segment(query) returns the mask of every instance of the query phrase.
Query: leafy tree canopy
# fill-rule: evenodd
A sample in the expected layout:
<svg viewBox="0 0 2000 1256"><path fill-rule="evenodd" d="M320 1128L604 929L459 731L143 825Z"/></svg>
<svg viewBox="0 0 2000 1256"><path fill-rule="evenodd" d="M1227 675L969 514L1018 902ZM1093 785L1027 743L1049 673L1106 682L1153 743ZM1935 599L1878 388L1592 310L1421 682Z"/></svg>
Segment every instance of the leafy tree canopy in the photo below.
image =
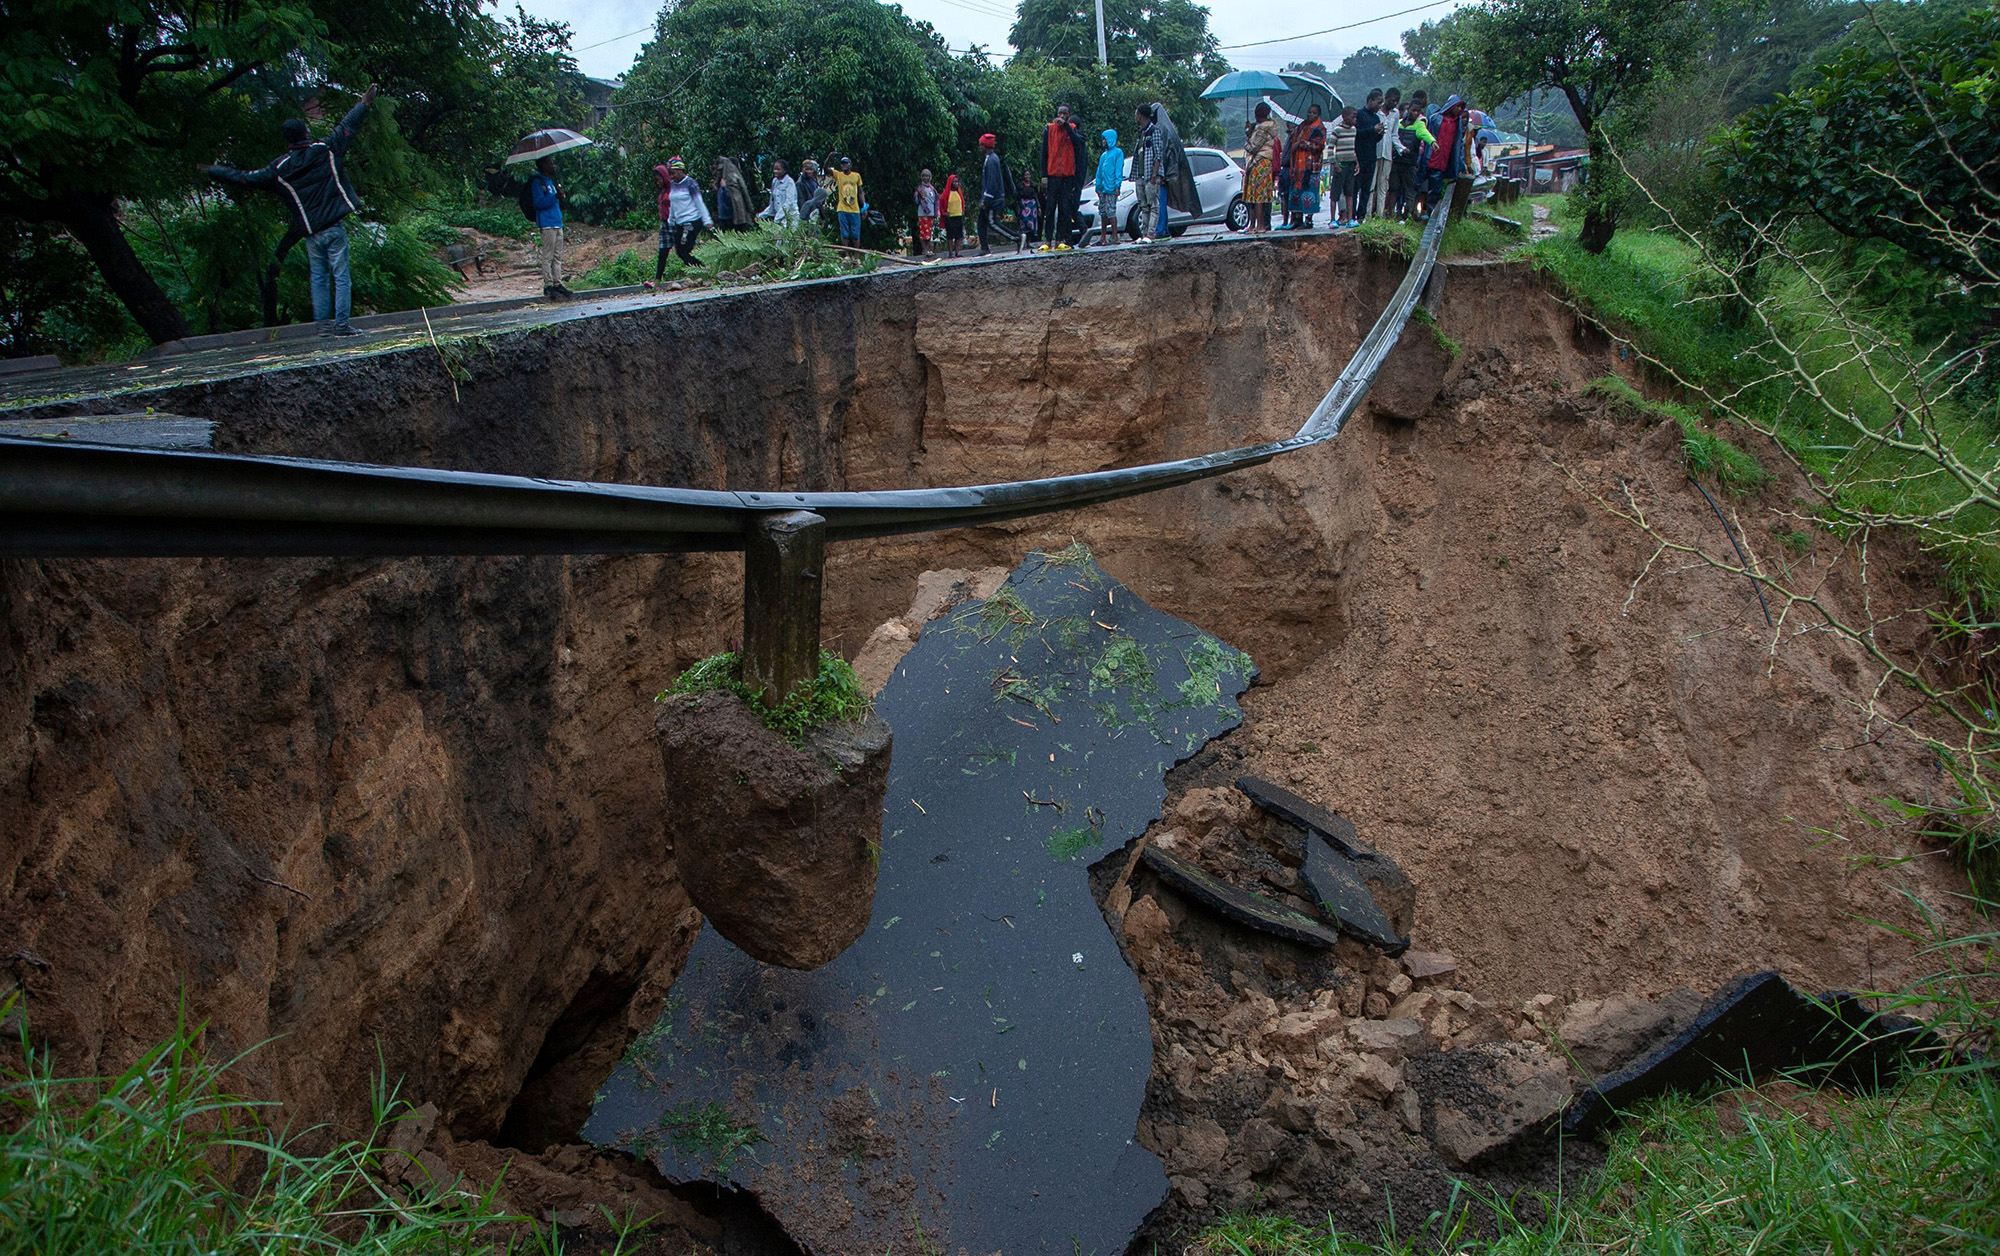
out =
<svg viewBox="0 0 2000 1256"><path fill-rule="evenodd" d="M1616 229L1620 193L1606 125L1615 112L1637 113L1652 82L1688 63L1705 44L1705 0L1488 0L1458 9L1442 21L1427 24L1406 45L1438 74L1467 83L1478 100L1503 101L1535 87L1561 92L1591 146L1591 177L1579 242L1592 252L1602 251Z"/></svg>
<svg viewBox="0 0 2000 1256"><path fill-rule="evenodd" d="M259 166L281 151L277 123L300 113L337 117L370 80L384 86L349 169L372 211L394 213L475 170L478 159L519 133L520 113L555 111L566 86L574 96L574 65L555 49L557 29L520 15L503 25L481 12L479 0L87 0L24 4L0 0L0 111L10 122L0 137L0 213L20 224L58 227L86 252L105 283L147 335L158 342L190 334L189 320L130 238L137 210L155 230L209 187L195 167L222 158L241 166ZM262 255L278 238L280 217L245 204L238 226L263 229L231 247ZM200 272L226 288L235 269L216 257L190 262L171 246L186 276Z"/></svg>
<svg viewBox="0 0 2000 1256"><path fill-rule="evenodd" d="M958 131L916 28L899 10L870 0L687 0L664 9L603 129L604 138L624 150L624 180L634 188L652 189L651 167L678 153L705 183L713 158L723 155L787 159L850 155L872 189L871 200L893 218L898 216L920 169L948 155Z"/></svg>
<svg viewBox="0 0 2000 1256"><path fill-rule="evenodd" d="M1118 130L1129 146L1133 133L1133 110L1138 104L1164 102L1187 141L1222 142L1218 108L1199 96L1208 83L1230 69L1208 27L1208 9L1192 0L1105 0L1108 67L1097 64L1095 4L1090 0L1022 0L1009 39L1019 51L1007 68L1030 84L1044 117L1059 103L1070 103L1089 135L1107 127Z"/></svg>
<svg viewBox="0 0 2000 1256"><path fill-rule="evenodd" d="M1748 243L1758 230L1780 229L1799 219L1815 219L1845 237L1893 243L1923 265L1954 273L1967 285L1990 294L2000 290L2000 243L1993 226L2000 218L2000 11L1988 4L1905 40L1877 28L1874 39L1856 39L1813 74L1806 85L1746 114L1715 145L1718 181L1732 193L1721 224Z"/></svg>
<svg viewBox="0 0 2000 1256"><path fill-rule="evenodd" d="M1376 46L1366 46L1347 56L1338 69L1326 77L1345 102L1360 107L1370 90L1405 86L1418 76L1417 69L1398 53Z"/></svg>

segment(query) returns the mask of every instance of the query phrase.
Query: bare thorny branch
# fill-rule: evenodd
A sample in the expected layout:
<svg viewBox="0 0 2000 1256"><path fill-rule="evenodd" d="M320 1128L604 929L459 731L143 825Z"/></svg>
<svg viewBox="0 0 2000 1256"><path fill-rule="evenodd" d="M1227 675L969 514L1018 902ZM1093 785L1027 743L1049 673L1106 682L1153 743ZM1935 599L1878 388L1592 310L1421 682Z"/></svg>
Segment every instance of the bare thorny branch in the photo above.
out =
<svg viewBox="0 0 2000 1256"><path fill-rule="evenodd" d="M1749 221L1760 252L1750 259L1722 256L1628 169L1626 173L1673 233L1691 247L1714 295L1689 299L1733 301L1746 311L1761 344L1745 381L1696 380L1581 310L1582 315L1717 416L1765 436L1810 488L1818 521L1843 541L1833 565L1772 571L1751 552L1742 560L1655 522L1630 481L1601 493L1564 466L1563 473L1605 511L1645 535L1652 547L1620 610L1629 615L1645 580L1663 571L1662 558L1756 583L1774 601L1768 651L1773 667L1781 644L1809 633L1830 635L1858 646L1879 670L1867 696L1859 701L1868 746L1892 734L1911 737L1950 771L1965 799L1958 812L1989 828L2000 801L2000 725L1991 671L2000 660L2000 628L1991 609L1969 604L1963 614L1931 608L1877 606L1878 589L1869 572L1869 544L1875 533L1908 532L1927 546L2000 546L2000 462L1991 443L1968 451L1967 430L1953 421L1965 387L1997 347L1990 339L1956 351L1916 347L1871 323L1819 254L1786 229ZM1925 615L1944 637L1964 639L1958 660L1893 649L1880 630L1899 619ZM1952 227L1947 216L1928 206L1923 228L1948 247L1979 257L1987 228L1972 237ZM1832 462L1808 458L1795 430L1780 430L1801 417L1826 440L1851 440ZM1832 598L1828 585L1842 562L1850 563L1861 594L1859 613ZM1806 300L1757 282L1760 267L1775 267L1799 277ZM1919 705L1887 700L1893 689L1911 690ZM1912 718L1925 709L1937 718L1921 725ZM1767 405L1773 389L1783 393L1783 406ZM1968 292L2000 287L1996 282L1970 284Z"/></svg>

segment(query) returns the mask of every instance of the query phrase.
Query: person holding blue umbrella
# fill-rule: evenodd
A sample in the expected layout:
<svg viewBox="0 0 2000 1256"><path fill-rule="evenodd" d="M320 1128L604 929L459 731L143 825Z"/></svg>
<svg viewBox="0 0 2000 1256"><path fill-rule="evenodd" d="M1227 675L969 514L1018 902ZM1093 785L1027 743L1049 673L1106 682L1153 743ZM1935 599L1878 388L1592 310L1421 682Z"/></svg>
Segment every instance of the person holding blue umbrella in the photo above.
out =
<svg viewBox="0 0 2000 1256"><path fill-rule="evenodd" d="M1201 99L1220 99L1239 96L1245 98L1247 114L1251 99L1270 93L1282 94L1292 91L1292 85L1278 74L1260 70L1232 71L1213 81L1201 94Z"/></svg>

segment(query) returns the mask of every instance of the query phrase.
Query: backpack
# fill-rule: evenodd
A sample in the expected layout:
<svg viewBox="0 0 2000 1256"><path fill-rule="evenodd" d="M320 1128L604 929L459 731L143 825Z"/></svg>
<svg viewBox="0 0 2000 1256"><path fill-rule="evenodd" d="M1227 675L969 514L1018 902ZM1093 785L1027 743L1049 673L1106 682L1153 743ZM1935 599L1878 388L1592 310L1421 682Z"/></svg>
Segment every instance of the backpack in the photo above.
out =
<svg viewBox="0 0 2000 1256"><path fill-rule="evenodd" d="M486 186L489 193L497 198L514 198L520 211L531 225L538 221L532 202L532 195L529 183L516 181L502 169L489 171Z"/></svg>

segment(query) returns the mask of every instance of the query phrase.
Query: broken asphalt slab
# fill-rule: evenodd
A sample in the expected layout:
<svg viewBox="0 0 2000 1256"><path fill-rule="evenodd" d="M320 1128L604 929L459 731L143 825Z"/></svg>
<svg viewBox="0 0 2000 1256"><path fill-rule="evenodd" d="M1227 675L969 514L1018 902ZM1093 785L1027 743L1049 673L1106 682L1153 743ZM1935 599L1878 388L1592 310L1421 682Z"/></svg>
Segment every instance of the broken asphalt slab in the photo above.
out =
<svg viewBox="0 0 2000 1256"><path fill-rule="evenodd" d="M1687 1028L1646 1057L1580 1091L1563 1118L1564 1132L1572 1135L1593 1133L1639 1102L1672 1092L1693 1092L1720 1081L1790 1072L1852 1090L1869 1090L1896 1081L1915 1055L1944 1056L1944 1043L1934 1031L1909 1017L1871 1012L1853 995L1838 991L1816 998L1799 993L1776 973L1766 971L1740 978L1716 993Z"/></svg>
<svg viewBox="0 0 2000 1256"><path fill-rule="evenodd" d="M1408 936L1399 936L1387 915L1382 910L1364 877L1363 863L1334 849L1316 830L1307 833L1300 875L1321 909L1342 933L1380 949L1392 957L1403 954L1411 945Z"/></svg>
<svg viewBox="0 0 2000 1256"><path fill-rule="evenodd" d="M872 918L860 941L826 967L803 973L757 963L705 925L658 1021L604 1085L584 1133L593 1142L643 1153L672 1181L708 1180L749 1191L809 1251L1120 1252L1167 1190L1161 1162L1133 1140L1153 1057L1145 998L1089 890L1088 864L1143 833L1163 808L1166 771L1241 719L1235 701L1255 673L1247 657L1208 634L1150 608L1078 550L1030 557L995 595L928 626L876 703L895 733Z"/></svg>
<svg viewBox="0 0 2000 1256"><path fill-rule="evenodd" d="M1281 787L1253 776L1242 776L1235 781L1238 790L1278 821L1304 831L1301 874L1323 912L1346 934L1396 957L1409 948L1416 889L1397 863L1361 840L1353 823Z"/></svg>
<svg viewBox="0 0 2000 1256"><path fill-rule="evenodd" d="M1260 931L1321 950L1332 950L1338 942L1338 934L1316 921L1256 893L1236 887L1149 843L1140 855L1143 862L1174 889L1228 919Z"/></svg>

